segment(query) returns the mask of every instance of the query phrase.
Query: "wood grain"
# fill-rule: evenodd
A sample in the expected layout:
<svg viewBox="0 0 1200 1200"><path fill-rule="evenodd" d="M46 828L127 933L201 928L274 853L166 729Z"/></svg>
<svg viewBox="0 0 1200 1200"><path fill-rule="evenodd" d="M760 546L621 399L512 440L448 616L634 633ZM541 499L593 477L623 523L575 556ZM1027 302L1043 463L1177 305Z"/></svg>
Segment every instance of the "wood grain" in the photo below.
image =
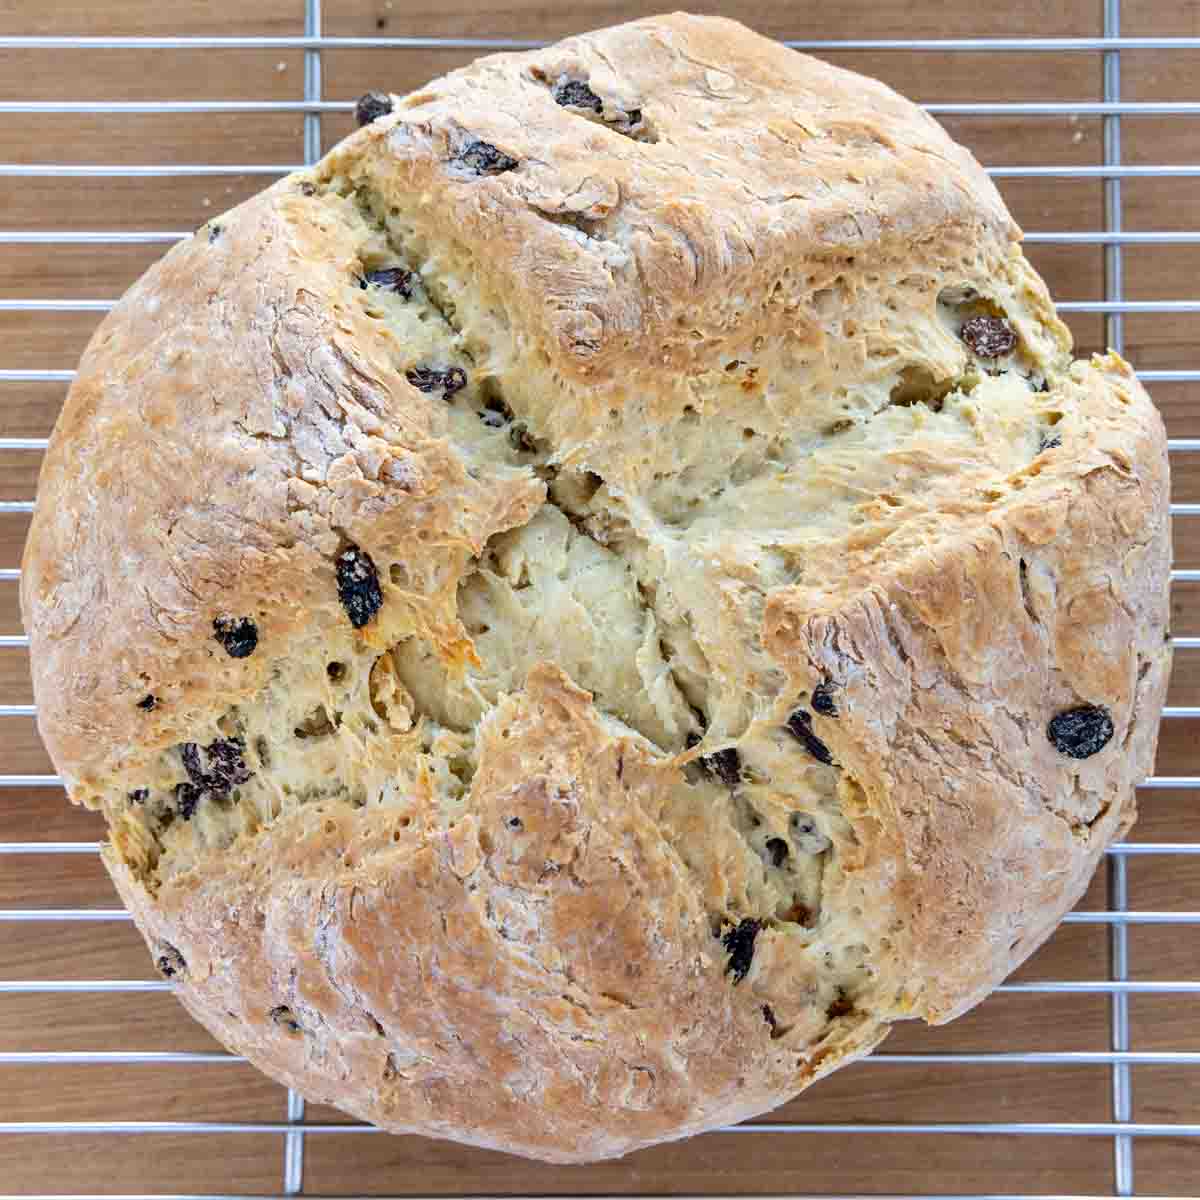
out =
<svg viewBox="0 0 1200 1200"><path fill-rule="evenodd" d="M589 1168L554 1168L410 1136L312 1135L307 1138L307 1191L331 1195L1042 1192L1109 1194L1112 1150L1104 1139L858 1135L716 1134ZM302 157L299 114L89 115L0 116L0 159L10 162L226 164L229 173L208 178L0 178L0 225L14 230L188 230L257 191L270 177L238 171L249 164L288 166ZM1105 1067L856 1064L768 1118L825 1122L1107 1120L1110 1080ZM133 1137L0 1135L0 1192L277 1192L281 1186L282 1138L249 1134ZM169 51L0 51L0 100L299 99L303 94L303 54L291 50ZM0 1067L0 1121L134 1118L282 1120L284 1091L242 1065ZM1101 7L1093 0L1016 0L1006 5L845 0L835 5L696 0L693 10L728 13L780 38L1098 36ZM0 1052L91 1050L213 1051L216 1045L166 994L0 994ZM836 53L828 57L925 101L1094 100L1102 96L1098 55ZM488 0L324 0L325 31L332 35L556 36L654 10L625 0ZM196 3L192 0L0 1L0 34L295 35L303 33L303 0ZM1004 994L945 1028L897 1027L885 1049L898 1052L1105 1050L1109 1039L1105 996ZM0 925L0 980L151 979L153 965L129 923ZM153 246L0 246L0 298L118 297L162 250ZM1097 119L954 117L945 124L988 165L1095 164L1102 161L1102 124ZM0 857L0 907L112 907L116 898L96 856ZM337 50L324 54L325 97L350 100L371 86L402 91L469 60L469 51ZM99 319L93 314L0 313L0 368L71 369ZM1096 181L1010 179L1002 187L1015 216L1030 232L1102 229L1103 189ZM0 840L97 840L103 833L97 815L70 808L52 788L0 791ZM1143 369L1200 368L1199 315L1131 316L1125 327L1127 354ZM1137 996L1129 1004L1134 1049L1200 1051L1200 996ZM1017 973L1020 980L1099 980L1107 974L1107 932L1098 926L1067 925ZM1125 282L1130 297L1196 299L1200 246L1128 249ZM1191 230L1200 207L1200 180L1142 180L1123 185L1128 229ZM1138 980L1200 978L1200 935L1194 927L1142 927L1130 931L1131 974ZM1149 1121L1200 1121L1200 1070L1139 1066L1132 1071L1135 1117ZM1131 903L1140 908L1200 908L1200 859L1152 857L1128 862ZM1125 96L1145 100L1194 99L1200 53L1124 53ZM1194 1195L1200 1174L1200 1142L1165 1138L1136 1144L1137 1183L1142 1193ZM1103 253L1097 246L1033 245L1030 255L1060 299L1103 298ZM66 394L63 383L0 382L0 437L45 437ZM1195 122L1179 118L1128 118L1123 125L1125 159L1144 164L1195 161ZM1184 791L1145 792L1134 841L1196 841L1200 835L1194 797ZM1124 32L1129 35L1200 35L1199 0L1124 0ZM30 717L0 718L0 775L52 772ZM1200 774L1199 722L1173 721L1163 727L1157 772ZM1172 437L1200 437L1200 383L1154 387ZM31 498L39 454L0 450L0 501ZM0 648L0 703L31 703L26 652ZM1179 654L1170 702L1200 705L1200 653ZM1175 588L1175 632L1200 636L1200 584ZM29 518L0 513L0 567L17 566ZM1174 455L1175 499L1200 503L1200 456ZM1178 565L1200 567L1200 520L1178 520L1175 538ZM1075 314L1070 323L1082 352L1103 347L1103 320ZM0 581L0 636L20 631L15 584ZM323 118L326 146L349 130L346 116ZM1081 907L1104 908L1107 888L1098 877ZM312 1119L342 1119L314 1106Z"/></svg>

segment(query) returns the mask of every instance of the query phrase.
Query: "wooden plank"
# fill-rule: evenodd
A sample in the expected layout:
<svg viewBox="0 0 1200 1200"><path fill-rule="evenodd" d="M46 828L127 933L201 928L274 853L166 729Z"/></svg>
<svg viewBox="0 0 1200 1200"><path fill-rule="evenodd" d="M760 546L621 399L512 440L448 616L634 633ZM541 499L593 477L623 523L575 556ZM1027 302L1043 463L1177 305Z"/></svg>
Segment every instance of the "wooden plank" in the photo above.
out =
<svg viewBox="0 0 1200 1200"><path fill-rule="evenodd" d="M63 382L17 382L0 380L0 437L48 437L66 394L68 384ZM8 351L17 349L12 342L5 342L0 350L5 356L6 370ZM65 365L62 369L73 369L74 361Z"/></svg>
<svg viewBox="0 0 1200 1200"><path fill-rule="evenodd" d="M1200 32L1200 9L1194 0L1171 0L1165 3L1161 0L1122 0L1122 32L1127 36L1197 36Z"/></svg>
<svg viewBox="0 0 1200 1200"><path fill-rule="evenodd" d="M214 216L253 195L273 181L273 176L239 174L231 169L230 175L139 178L99 177L79 179L0 176L0 202L4 206L6 228L32 231L79 230L193 230ZM222 142L220 157L207 157L204 151L218 152L214 146L196 147L181 143L176 161L185 164L246 165L255 162L239 133ZM265 148L273 155L257 160L267 165L292 166L302 159L298 144L289 138ZM55 145L55 154L37 160L58 163L99 163L103 156L92 150L87 158L80 147ZM151 166L153 161L140 145L130 147L127 163ZM38 366L69 366L73 363L42 363ZM135 278L131 264L128 279Z"/></svg>
<svg viewBox="0 0 1200 1200"><path fill-rule="evenodd" d="M217 1191L236 1194L278 1194L281 1184L283 1140L279 1135L240 1134L236 1135L136 1135L0 1136L0 1178L7 1194L55 1192L69 1194L203 1194ZM238 1103L238 1088L226 1086L226 1096L230 1107ZM105 1120L105 1111L94 1103L91 1107L92 1119ZM135 1079L124 1088L125 1094L136 1095L140 1085Z"/></svg>
<svg viewBox="0 0 1200 1200"><path fill-rule="evenodd" d="M19 0L0 6L0 36L292 36L303 33L304 0L254 0L254 4L216 3L197 3L193 0L106 0L102 6L91 0L57 0L52 4L41 4L31 0ZM79 72L94 71L91 58L79 62L75 71L60 81L79 80ZM198 61L192 65L198 75L208 68Z"/></svg>
<svg viewBox="0 0 1200 1200"><path fill-rule="evenodd" d="M19 612L18 595L18 587L15 581L0 580L0 636L18 634L22 632Z"/></svg>
<svg viewBox="0 0 1200 1200"><path fill-rule="evenodd" d="M47 50L0 50L0 101L143 101L148 102L188 100L295 100L303 97L303 52L295 49L227 49L217 53L196 49L170 51L61 49L56 52L61 69L46 71ZM66 89L67 72L74 68L75 91ZM35 134L40 116L26 118L31 122L30 134ZM149 31L139 30L135 36L150 36Z"/></svg>
<svg viewBox="0 0 1200 1200"><path fill-rule="evenodd" d="M42 841L97 841L105 836L104 822L99 814L66 802L62 790L43 788L7 788L0 800L0 842ZM0 858L0 870L6 872L13 867L14 860Z"/></svg>
<svg viewBox="0 0 1200 1200"><path fill-rule="evenodd" d="M1197 735L1200 731L1200 721L1193 719L1166 719L1161 726L1155 773L1161 775L1183 775L1199 773L1200 764L1197 760L1196 747Z"/></svg>
<svg viewBox="0 0 1200 1200"><path fill-rule="evenodd" d="M25 1121L95 1121L97 1112L108 1113L108 1119L136 1121L277 1121L285 1117L285 1090L244 1063L187 1065L165 1064L154 1066L135 1064L83 1068L77 1065L0 1065L0 1093L6 1097L6 1119ZM37 1089L27 1087L30 1074L40 1076ZM8 1144L0 1138L0 1154Z"/></svg>
<svg viewBox="0 0 1200 1200"><path fill-rule="evenodd" d="M1138 1144L1136 1154L1136 1178L1139 1189L1143 1195L1173 1195L1186 1196L1195 1190L1195 1182L1200 1176L1200 1146L1195 1139L1148 1139Z"/></svg>
<svg viewBox="0 0 1200 1200"><path fill-rule="evenodd" d="M1168 690L1168 704L1172 705L1189 706L1200 705L1200 651L1178 651L1175 656L1171 679ZM1193 760L1193 774L1197 763Z"/></svg>
<svg viewBox="0 0 1200 1200"><path fill-rule="evenodd" d="M424 1139L353 1134L309 1138L306 1150L306 1187L314 1193L442 1195L468 1194L527 1195L531 1190L550 1195L694 1194L733 1195L872 1194L989 1193L993 1190L1102 1194L1109 1184L1107 1143L1076 1139L957 1137L855 1135L713 1134L641 1151L622 1160L585 1167L535 1166L501 1154ZM1028 1104L1041 1106L1039 1092L1024 1089Z"/></svg>
<svg viewBox="0 0 1200 1200"><path fill-rule="evenodd" d="M1200 996L1135 995L1130 998L1131 1046L1137 1051L1200 1052ZM1132 979L1200 979L1200 930L1144 926L1131 929L1129 936ZM1200 893L1200 857L1130 857L1127 864L1131 905L1141 908L1170 910L1189 905ZM1167 1123L1199 1120L1195 1067L1134 1067L1131 1078L1134 1117L1138 1120ZM1136 1176L1140 1192L1173 1194L1190 1190L1186 1182L1200 1178L1200 1145L1189 1139L1143 1140L1136 1145ZM1148 842L1197 841L1196 810L1192 794L1167 792L1144 797L1133 840Z"/></svg>
<svg viewBox="0 0 1200 1200"><path fill-rule="evenodd" d="M0 977L6 981L33 980L68 981L74 979L157 979L150 955L135 927L127 920L80 922L50 920L26 926L11 922L0 931L4 939L5 951L0 967ZM34 905L16 904L20 908Z"/></svg>
<svg viewBox="0 0 1200 1200"><path fill-rule="evenodd" d="M32 684L29 672L28 654L25 649L0 646L0 695L3 695L3 703L14 704L33 704ZM0 773L16 773L10 768L5 767Z"/></svg>
<svg viewBox="0 0 1200 1200"><path fill-rule="evenodd" d="M21 774L50 774L54 772L54 767L44 749L32 718L26 717L3 717L0 734L3 750L0 756L0 768L4 773Z"/></svg>
<svg viewBox="0 0 1200 1200"><path fill-rule="evenodd" d="M302 114L294 112L116 113L98 111L93 113L39 113L6 118L27 123L29 140L19 147L11 147L9 161L21 163L155 164L170 165L197 163L227 164L297 162L303 123ZM255 99L242 88L231 99Z"/></svg>
<svg viewBox="0 0 1200 1200"><path fill-rule="evenodd" d="M18 501L31 499L35 496L37 478L43 456L40 452L22 450L14 451L0 449L0 501ZM0 627L4 624L5 604L4 591L0 590Z"/></svg>
<svg viewBox="0 0 1200 1200"><path fill-rule="evenodd" d="M67 993L6 993L0 1006L0 1051L7 1053L56 1053L93 1051L175 1053L217 1053L223 1049L168 993ZM35 1090L37 1078L25 1081L31 1091ZM86 1077L87 1070L81 1065L78 1072Z"/></svg>
<svg viewBox="0 0 1200 1200"><path fill-rule="evenodd" d="M0 565L18 567L29 524L29 515L22 513L14 513L0 512Z"/></svg>
<svg viewBox="0 0 1200 1200"><path fill-rule="evenodd" d="M119 898L98 853L82 854L18 855L6 858L0 871L0 909L56 908L121 908ZM25 830L28 840L42 840L40 830L35 836L27 825ZM20 971L19 964L9 962L2 970ZM63 800L60 795L52 799L61 807ZM19 973L11 977L21 978Z"/></svg>
<svg viewBox="0 0 1200 1200"><path fill-rule="evenodd" d="M1152 398L1162 414L1170 437L1200 437L1200 382L1157 382L1147 385ZM1140 357L1137 361L1140 369L1149 369ZM1181 358L1180 362L1188 361Z"/></svg>
<svg viewBox="0 0 1200 1200"><path fill-rule="evenodd" d="M946 5L911 3L906 0L842 0L836 5L814 5L793 0L762 6L747 0L689 0L688 12L737 18L766 35L784 38L838 39L891 38L1075 36L1100 34L1100 17L1096 5L1086 0L1065 0L1049 5L1030 0L999 6ZM329 35L360 36L451 35L529 37L551 39L637 17L659 9L622 0L580 0L566 7L541 0L443 0L341 0L325 14L325 29Z"/></svg>

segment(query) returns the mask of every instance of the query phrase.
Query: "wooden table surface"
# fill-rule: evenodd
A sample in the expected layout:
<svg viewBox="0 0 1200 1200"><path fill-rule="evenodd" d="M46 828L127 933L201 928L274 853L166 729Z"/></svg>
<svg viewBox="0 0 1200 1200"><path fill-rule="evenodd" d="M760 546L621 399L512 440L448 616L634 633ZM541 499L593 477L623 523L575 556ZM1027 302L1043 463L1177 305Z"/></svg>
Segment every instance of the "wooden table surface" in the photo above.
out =
<svg viewBox="0 0 1200 1200"><path fill-rule="evenodd" d="M551 1167L411 1136L308 1134L305 1182L309 1194L822 1193L1111 1193L1111 1142L1087 1137L857 1134L714 1134L588 1168ZM238 166L302 161L300 114L0 114L0 160L12 163L229 164L229 173L199 178L64 178L0 176L0 227L6 230L190 230L265 184ZM1107 1066L866 1064L853 1065L774 1114L773 1120L844 1122L1108 1121L1111 1077ZM79 1136L0 1134L0 1193L276 1193L281 1189L282 1137L261 1134ZM245 1065L0 1065L0 1121L132 1119L278 1121L286 1117L286 1093ZM0 50L0 100L301 99L304 92L300 50L115 50ZM834 39L1101 35L1100 0L1015 0L1004 6L961 0L850 0L764 4L730 0L692 7L736 16L777 37ZM218 1049L166 994L0 994L0 1051L165 1051ZM920 101L1096 101L1103 97L1099 54L837 52L833 61L877 75ZM1 0L0 34L302 35L303 0ZM547 38L654 11L622 0L325 0L326 35L518 36ZM897 1027L890 1052L1105 1050L1110 1045L1106 996L1004 994L946 1028ZM150 979L151 962L129 924L0 924L0 980ZM0 298L115 297L161 252L161 245L0 245ZM989 165L1102 163L1102 122L1092 117L948 117L949 129ZM116 897L95 855L0 857L0 908L112 906ZM347 100L374 86L402 92L471 57L470 51L365 48L324 53L324 97ZM97 313L0 312L0 368L71 368L99 318ZM1006 179L1002 191L1025 230L1042 232L1103 229L1103 186L1096 180ZM0 841L97 839L103 832L94 816L70 809L56 790L0 791ZM1129 1003L1133 1050L1200 1051L1200 996L1140 995ZM1200 368L1198 314L1128 316L1125 352L1142 369ZM1127 249L1125 290L1132 299L1196 299L1200 244ZM1126 51L1121 58L1127 100L1200 100L1200 51ZM1128 229L1188 231L1199 226L1200 179L1134 180L1123 185ZM1133 1119L1148 1122L1200 1122L1200 1067L1134 1066ZM1023 981L1105 979L1108 934L1099 925L1065 927L1017 975ZM1152 925L1130 931L1132 979L1200 979L1200 929ZM1130 906L1139 909L1200 909L1200 857L1130 859ZM1200 1140L1142 1138L1135 1145L1138 1194L1200 1193ZM1124 159L1139 164L1200 162L1196 118L1143 116L1124 119ZM1060 299L1103 299L1103 252L1095 245L1036 245L1030 255ZM65 384L0 381L0 437L43 437L53 425ZM1146 791L1136 841L1200 841L1195 792ZM1200 35L1198 0L1125 0L1124 35ZM0 717L0 775L52 772L31 717ZM1175 719L1163 728L1158 774L1200 775L1199 722ZM1173 437L1200 437L1200 384L1175 382L1153 388ZM0 450L0 501L32 497L39 454ZM0 704L31 703L25 650L0 648ZM1200 651L1179 654L1170 703L1200 705ZM0 513L0 568L17 567L29 517ZM1176 586L1174 632L1200 635L1200 584ZM1174 454L1175 500L1200 502L1200 455ZM1176 565L1200 568L1200 518L1176 521ZM20 633L16 583L0 581L0 635ZM1070 318L1081 352L1102 348L1102 319L1076 314ZM322 120L326 147L350 128L341 113ZM1104 909L1108 896L1101 876L1080 907ZM309 1119L339 1119L337 1113L310 1109Z"/></svg>

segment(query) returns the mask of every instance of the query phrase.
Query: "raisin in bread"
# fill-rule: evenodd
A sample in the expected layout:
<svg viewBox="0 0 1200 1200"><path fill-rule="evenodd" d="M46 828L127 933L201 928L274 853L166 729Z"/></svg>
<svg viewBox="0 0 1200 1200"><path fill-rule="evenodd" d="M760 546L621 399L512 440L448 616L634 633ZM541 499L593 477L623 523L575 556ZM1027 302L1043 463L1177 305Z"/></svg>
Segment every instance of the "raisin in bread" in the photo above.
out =
<svg viewBox="0 0 1200 1200"><path fill-rule="evenodd" d="M730 22L673 15L477 62L408 97L365 96L358 130L320 162L211 222L149 270L101 325L85 356L48 451L21 580L42 733L74 801L103 810L111 832L104 858L157 963L189 1010L225 1044L289 1086L395 1131L428 1133L561 1162L601 1158L759 1114L878 1044L897 1019L947 1020L976 1003L1047 937L1134 815L1134 788L1150 767L1167 676L1168 476L1162 423L1128 365L1114 354L1079 361L995 188L930 118L882 85L791 52Z"/></svg>

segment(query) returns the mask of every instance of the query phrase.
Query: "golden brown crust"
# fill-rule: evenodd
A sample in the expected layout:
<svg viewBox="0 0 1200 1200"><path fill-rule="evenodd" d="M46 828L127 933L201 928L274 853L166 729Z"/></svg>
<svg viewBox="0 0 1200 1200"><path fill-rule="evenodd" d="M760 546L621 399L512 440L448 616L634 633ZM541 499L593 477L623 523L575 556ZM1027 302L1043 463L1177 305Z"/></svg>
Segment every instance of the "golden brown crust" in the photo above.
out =
<svg viewBox="0 0 1200 1200"><path fill-rule="evenodd" d="M965 496L959 513L939 512L940 540L893 564L889 578L861 589L853 602L828 612L799 590L776 592L768 606L766 642L798 680L836 679L846 702L829 742L846 771L864 862L852 886L859 906L877 919L876 937L889 944L875 1002L879 1013L946 1021L976 1003L1037 947L1084 891L1104 849L1134 822L1136 786L1151 770L1171 661L1165 620L1170 554L1167 457L1161 422L1127 364L1111 355L1075 367L1068 387L1078 404L1061 426L1062 448L1014 478L1001 505ZM1056 714L1084 703L1109 707L1117 732L1106 748L1082 762L1065 757L1049 742L1047 725Z"/></svg>
<svg viewBox="0 0 1200 1200"><path fill-rule="evenodd" d="M381 330L352 302L358 263L344 206L313 205L289 178L173 250L134 287L100 327L85 355L44 461L42 495L54 488L55 500L38 505L24 559L21 600L32 642L41 735L78 801L90 799L99 778L124 770L153 747L185 740L202 713L258 693L275 659L292 651L295 638L315 641L345 626L335 580L335 555L348 540L376 555L420 564L414 584L425 596L420 618L441 643L461 641L449 596L436 583L450 565L478 553L492 533L524 521L542 499L543 487L531 477L473 477L445 441L435 400L413 387L396 368ZM257 653L231 658L214 637L214 620L225 614L252 617L260 630ZM150 712L136 707L148 693L158 701ZM354 635L370 643L376 629Z"/></svg>
<svg viewBox="0 0 1200 1200"><path fill-rule="evenodd" d="M484 726L472 813L450 830L399 824L386 811L307 808L263 834L253 866L239 860L217 863L162 890L152 904L118 861L108 859L119 887L152 948L172 945L188 965L178 995L227 1045L290 1084L394 1131L430 1133L559 1161L588 1161L746 1118L823 1073L823 1063L866 1052L883 1034L880 1026L859 1013L835 1019L822 1041L801 1053L773 1033L750 989L729 986L686 869L638 804L673 773L642 750L603 733L589 697L551 666L533 672L523 693L499 707Z"/></svg>
<svg viewBox="0 0 1200 1200"><path fill-rule="evenodd" d="M713 355L715 338L730 349L746 303L769 292L784 266L920 240L945 226L964 225L986 237L1009 241L1018 233L987 174L931 118L885 85L788 50L728 20L677 14L634 22L526 54L497 54L449 75L401 101L395 112L345 143L332 161L363 160L414 189L437 188L428 219L469 247L479 289L507 295L524 319L522 332L549 355L557 372L592 382L637 370L687 371ZM591 120L552 101L553 87L563 80L583 80L611 106L642 113L634 136L624 136L619 123ZM469 172L445 168L472 140L486 141L523 164L482 188ZM614 235L634 262L631 272L546 224L574 220L595 240ZM754 323L753 338L794 326L796 314L780 311Z"/></svg>
<svg viewBox="0 0 1200 1200"><path fill-rule="evenodd" d="M604 1157L762 1112L879 1041L895 1018L947 1019L976 1002L1048 935L1133 816L1135 784L1150 769L1169 665L1167 449L1159 415L1116 355L1069 366L1069 340L987 175L924 114L883 86L795 54L730 22L674 14L475 64L403 100L305 174L284 180L171 251L112 311L89 346L47 454L21 582L42 735L75 800L104 808L112 834L105 861L156 958L164 959L189 1010L226 1044L287 1084L393 1130L430 1133L561 1162ZM246 757L238 791L180 800L195 772L183 750L234 736ZM1046 735L1052 717L1087 703L1111 715L1112 739L1085 760L1064 756ZM381 609L356 629L339 597L337 556L352 544L378 567ZM1004 313L1019 343L1011 358L979 362L959 335L964 314ZM416 281L404 299L358 285L373 268L401 264ZM235 658L215 635L221 618L255 622L254 651ZM606 675L566 646L584 627L623 667ZM470 379L455 397L420 374L453 367ZM836 712L816 706L818 684L834 688Z"/></svg>

